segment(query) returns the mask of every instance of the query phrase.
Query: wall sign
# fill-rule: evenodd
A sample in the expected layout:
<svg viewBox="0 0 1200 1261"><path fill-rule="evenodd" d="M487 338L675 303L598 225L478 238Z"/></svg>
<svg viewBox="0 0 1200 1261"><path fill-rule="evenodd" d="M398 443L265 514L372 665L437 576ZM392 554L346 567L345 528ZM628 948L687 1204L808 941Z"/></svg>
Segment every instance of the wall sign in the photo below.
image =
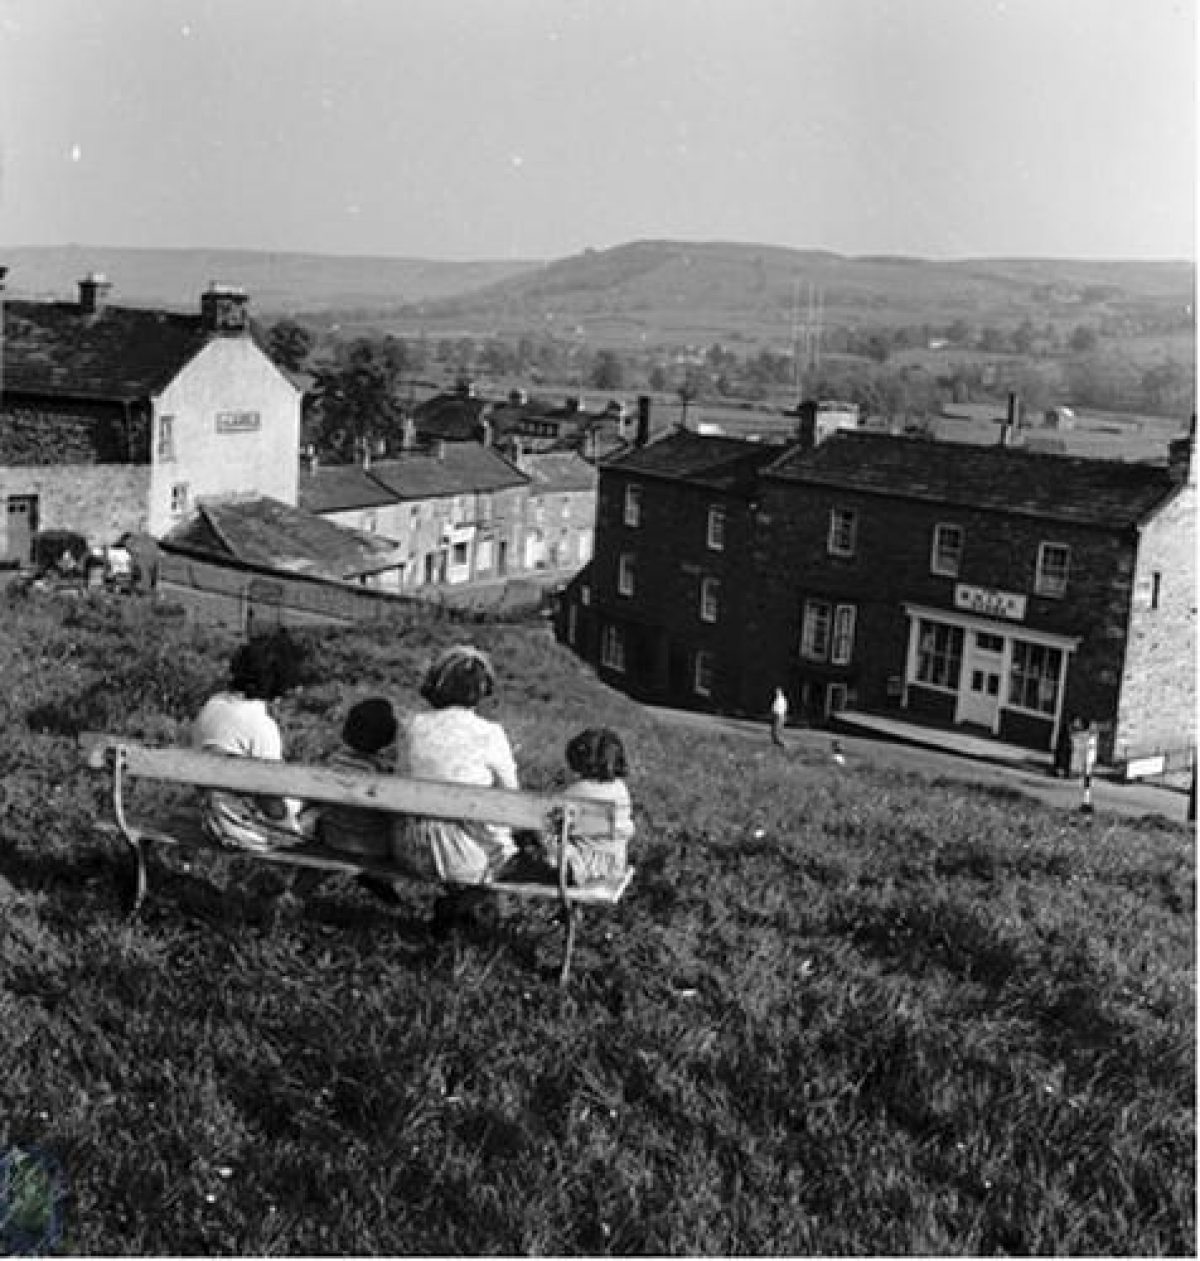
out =
<svg viewBox="0 0 1200 1261"><path fill-rule="evenodd" d="M256 411L234 411L216 413L216 432L221 433L229 433L250 432L259 430L261 426L261 420L260 413Z"/></svg>
<svg viewBox="0 0 1200 1261"><path fill-rule="evenodd" d="M955 585L954 602L957 609L984 615L1004 618L1010 620L1023 620L1026 612L1026 597L1020 594L982 588L960 583Z"/></svg>

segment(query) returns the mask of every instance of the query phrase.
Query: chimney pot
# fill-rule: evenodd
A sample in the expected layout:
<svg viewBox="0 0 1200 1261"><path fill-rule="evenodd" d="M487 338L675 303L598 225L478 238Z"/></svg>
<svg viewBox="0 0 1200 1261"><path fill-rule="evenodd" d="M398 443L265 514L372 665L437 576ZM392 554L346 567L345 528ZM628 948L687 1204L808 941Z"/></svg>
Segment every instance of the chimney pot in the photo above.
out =
<svg viewBox="0 0 1200 1261"><path fill-rule="evenodd" d="M249 331L248 302L246 292L237 286L225 285L213 282L201 296L201 313L203 326L206 331L215 334L245 334Z"/></svg>
<svg viewBox="0 0 1200 1261"><path fill-rule="evenodd" d="M101 311L106 303L111 284L102 273L92 272L78 283L80 310L87 315L96 315Z"/></svg>

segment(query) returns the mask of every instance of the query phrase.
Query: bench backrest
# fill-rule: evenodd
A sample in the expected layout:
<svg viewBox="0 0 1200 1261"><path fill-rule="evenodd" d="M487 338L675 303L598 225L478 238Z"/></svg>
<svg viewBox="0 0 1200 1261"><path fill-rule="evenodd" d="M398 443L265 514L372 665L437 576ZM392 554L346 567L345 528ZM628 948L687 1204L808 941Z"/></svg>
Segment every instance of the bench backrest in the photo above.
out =
<svg viewBox="0 0 1200 1261"><path fill-rule="evenodd" d="M105 770L119 757L126 775L165 782L259 795L282 796L427 817L491 823L522 829L545 829L553 812L568 809L575 826L592 834L610 834L615 830L616 808L612 803L573 799L562 794L532 792L408 778L395 775L356 773L311 764L274 762L227 756L183 748L151 748L111 735L86 735L81 738L89 767Z"/></svg>

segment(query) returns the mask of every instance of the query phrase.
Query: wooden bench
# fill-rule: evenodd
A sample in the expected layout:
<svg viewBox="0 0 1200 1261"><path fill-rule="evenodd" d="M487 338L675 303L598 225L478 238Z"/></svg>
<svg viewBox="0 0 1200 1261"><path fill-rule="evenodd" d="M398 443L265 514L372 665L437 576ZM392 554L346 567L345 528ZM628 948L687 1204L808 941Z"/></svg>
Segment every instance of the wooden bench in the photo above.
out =
<svg viewBox="0 0 1200 1261"><path fill-rule="evenodd" d="M610 803L578 800L562 794L521 791L406 778L395 775L354 773L328 767L229 757L182 748L151 748L118 736L88 733L79 738L89 767L109 773L114 821L97 823L99 830L120 835L130 847L137 865L131 913L136 914L148 890L147 851L152 845L161 844L331 873L364 875L387 880L420 879L415 873L388 861L362 858L309 841L265 851L228 848L210 839L201 828L200 800L189 802L186 810L155 819L130 819L125 791L129 780L155 781L199 790L212 789L366 808L402 815L492 824L537 831L558 838L559 857L556 883L518 883L493 880L468 887L519 898L554 899L561 905L566 934L559 983L567 983L582 907L618 904L633 878L632 867L617 881L594 882L579 886L568 885L565 842L579 825L592 835L614 833L617 809Z"/></svg>

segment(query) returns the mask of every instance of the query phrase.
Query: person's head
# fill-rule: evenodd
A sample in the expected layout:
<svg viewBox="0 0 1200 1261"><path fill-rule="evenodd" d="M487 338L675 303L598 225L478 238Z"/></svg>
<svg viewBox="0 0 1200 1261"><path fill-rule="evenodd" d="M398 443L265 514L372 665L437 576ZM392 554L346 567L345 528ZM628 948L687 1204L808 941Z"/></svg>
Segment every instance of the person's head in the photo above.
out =
<svg viewBox="0 0 1200 1261"><path fill-rule="evenodd" d="M627 775L627 763L621 739L612 729L603 727L593 727L581 731L568 742L566 749L567 765L582 778L603 781L610 781Z"/></svg>
<svg viewBox="0 0 1200 1261"><path fill-rule="evenodd" d="M485 698L494 694L496 687L495 672L488 656L470 645L455 645L438 656L428 668L420 690L421 696L432 706L439 709L454 706L474 708Z"/></svg>
<svg viewBox="0 0 1200 1261"><path fill-rule="evenodd" d="M274 700L295 687L300 678L301 656L298 646L282 630L273 634L253 638L236 650L230 662L230 687L251 699Z"/></svg>
<svg viewBox="0 0 1200 1261"><path fill-rule="evenodd" d="M397 732L397 722L391 703L384 698L370 698L354 705L347 714L342 733L345 744L357 752L367 755L378 753L394 742Z"/></svg>

